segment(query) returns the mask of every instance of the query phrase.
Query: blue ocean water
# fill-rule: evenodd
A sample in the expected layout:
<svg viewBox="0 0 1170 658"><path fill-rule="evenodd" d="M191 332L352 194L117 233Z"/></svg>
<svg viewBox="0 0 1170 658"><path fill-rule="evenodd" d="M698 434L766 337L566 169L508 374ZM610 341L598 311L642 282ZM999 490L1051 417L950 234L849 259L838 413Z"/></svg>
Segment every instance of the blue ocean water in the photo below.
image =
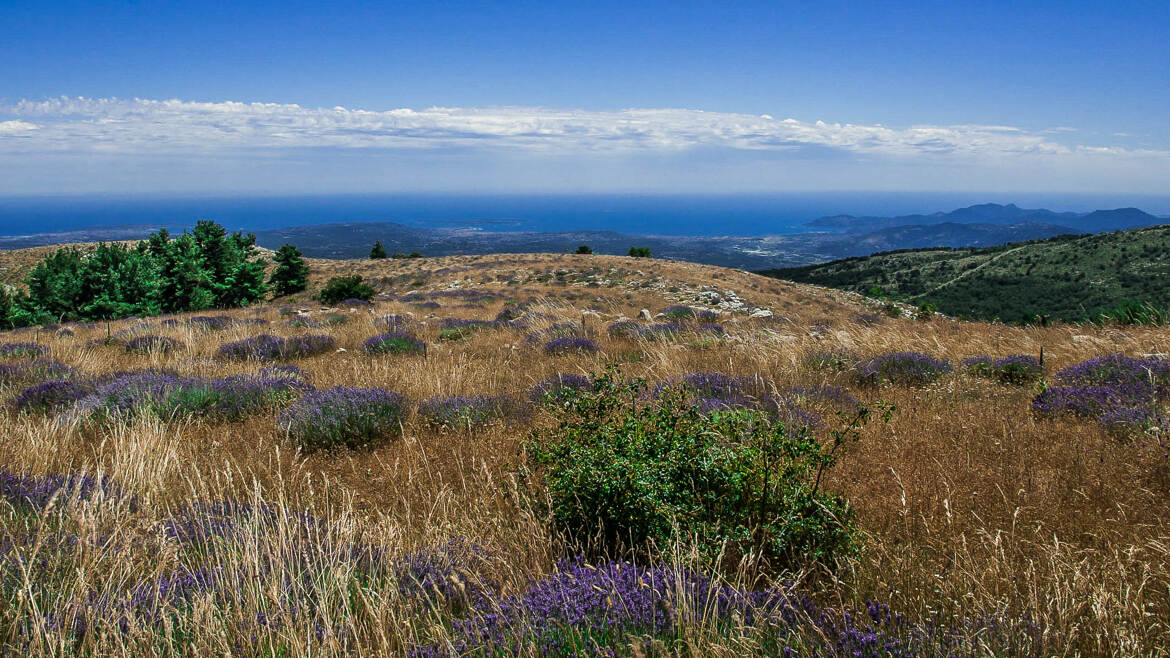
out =
<svg viewBox="0 0 1170 658"><path fill-rule="evenodd" d="M448 194L342 195L259 197L158 197L136 196L18 197L0 198L0 235L22 235L96 227L147 225L179 228L193 225L198 219L213 219L234 230L255 230L338 222L390 221L421 227L456 227L500 231L610 230L632 234L671 235L750 235L789 234L806 230L803 223L825 215L847 214L883 216L944 211L976 203L993 202L1076 211L1133 205L1156 214L1170 213L1170 197L1043 195L996 195L969 193L870 192L820 192L765 195L470 195Z"/></svg>

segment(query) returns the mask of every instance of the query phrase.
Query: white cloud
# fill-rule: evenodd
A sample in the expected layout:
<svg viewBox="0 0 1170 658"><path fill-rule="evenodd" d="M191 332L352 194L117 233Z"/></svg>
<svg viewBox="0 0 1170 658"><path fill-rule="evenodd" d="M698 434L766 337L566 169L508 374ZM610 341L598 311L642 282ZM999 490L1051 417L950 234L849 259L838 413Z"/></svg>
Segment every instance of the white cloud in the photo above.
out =
<svg viewBox="0 0 1170 658"><path fill-rule="evenodd" d="M42 101L22 101L0 109L17 120L0 122L0 152L82 152L139 154L209 152L289 148L400 149L470 148L515 150L540 153L677 151L701 146L752 151L788 151L805 147L825 148L863 155L954 157L1070 156L1087 154L1140 155L1120 148L1089 149L1052 140L1051 131L1031 132L1008 126L972 125L926 125L897 128L875 125L811 122L754 115L682 109L631 109L616 111L565 110L533 107L394 109L380 112L339 107L311 109L289 104L225 102L193 102L174 100L61 98Z"/></svg>
<svg viewBox="0 0 1170 658"><path fill-rule="evenodd" d="M24 135L39 128L36 124L18 120L10 120L8 121L0 121L0 136L15 136Z"/></svg>

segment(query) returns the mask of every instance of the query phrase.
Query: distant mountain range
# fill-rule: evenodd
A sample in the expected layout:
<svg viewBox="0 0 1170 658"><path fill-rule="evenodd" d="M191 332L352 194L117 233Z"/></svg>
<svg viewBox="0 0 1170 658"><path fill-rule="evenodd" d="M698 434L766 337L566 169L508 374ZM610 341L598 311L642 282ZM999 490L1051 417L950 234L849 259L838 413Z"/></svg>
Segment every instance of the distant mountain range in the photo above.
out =
<svg viewBox="0 0 1170 658"><path fill-rule="evenodd" d="M353 222L304 225L255 232L260 246L274 249L287 242L297 245L307 256L326 258L359 258L367 256L374 241L380 240L389 252L418 252L430 256L465 254L565 252L585 243L598 253L625 254L631 246L649 246L654 256L750 270L791 267L892 250L931 247L984 247L1057 236L1156 224L1167 221L1134 208L1075 213L1022 209L1015 205L982 204L949 212L895 217L828 216L808 222L809 232L784 235L738 236L663 236L627 234L614 231L494 231L460 228L422 228L391 222ZM141 225L94 228L32 235L0 237L0 250L68 243L143 239L159 225ZM174 232L182 227L167 226Z"/></svg>
<svg viewBox="0 0 1170 658"><path fill-rule="evenodd" d="M993 225L1044 224L1062 228L1064 233L1093 233L1150 226L1165 222L1167 218L1160 218L1136 208L1123 208L1108 210L1097 210L1085 213L1057 212L1045 209L1023 209L1014 204L1005 205L986 203L958 209L949 212L883 217L842 215L821 217L805 224L812 229L857 232L868 232L889 227L947 224L988 224Z"/></svg>

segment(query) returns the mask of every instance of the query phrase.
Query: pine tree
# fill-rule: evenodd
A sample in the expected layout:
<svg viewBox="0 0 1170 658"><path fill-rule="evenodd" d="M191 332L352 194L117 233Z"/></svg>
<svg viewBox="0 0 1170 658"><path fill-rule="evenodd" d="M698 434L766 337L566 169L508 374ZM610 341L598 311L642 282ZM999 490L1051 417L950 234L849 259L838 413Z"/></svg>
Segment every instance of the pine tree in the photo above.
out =
<svg viewBox="0 0 1170 658"><path fill-rule="evenodd" d="M369 257L371 259L383 259L387 258L387 253L382 244L381 241L376 241L370 252Z"/></svg>
<svg viewBox="0 0 1170 658"><path fill-rule="evenodd" d="M274 296L279 297L284 296L305 290L308 284L309 267L305 262L301 252L292 244L285 244L279 248L273 256L276 266L268 282L273 288Z"/></svg>

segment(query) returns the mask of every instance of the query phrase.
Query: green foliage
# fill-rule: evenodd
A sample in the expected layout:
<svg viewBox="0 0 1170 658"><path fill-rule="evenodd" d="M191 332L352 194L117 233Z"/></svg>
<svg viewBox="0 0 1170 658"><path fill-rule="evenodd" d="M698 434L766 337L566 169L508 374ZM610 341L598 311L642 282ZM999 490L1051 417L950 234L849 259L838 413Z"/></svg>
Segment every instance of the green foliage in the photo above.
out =
<svg viewBox="0 0 1170 658"><path fill-rule="evenodd" d="M651 251L649 247L636 247L632 246L629 250L628 255L632 257L643 257L647 258L651 257Z"/></svg>
<svg viewBox="0 0 1170 658"><path fill-rule="evenodd" d="M1170 311L1160 309L1149 302L1143 303L1131 300L1122 303L1111 309L1102 312L1097 319L1100 324L1163 326L1170 322Z"/></svg>
<svg viewBox="0 0 1170 658"><path fill-rule="evenodd" d="M760 272L782 279L828 286L873 295L875 287L887 292L890 299L916 304L930 303L949 316L1031 324L1052 321L1074 322L1143 323L1156 322L1170 307L1170 287L1164 284L1170 277L1170 224L1101 234L1068 236L982 248L937 248L888 252L813 265Z"/></svg>
<svg viewBox="0 0 1170 658"><path fill-rule="evenodd" d="M932 319L934 315L938 312L938 308L934 303L924 302L919 304L917 311L917 316L919 320L926 321Z"/></svg>
<svg viewBox="0 0 1170 658"><path fill-rule="evenodd" d="M350 276L334 277L330 278L318 296L319 300L326 304L335 304L347 299L360 299L368 301L374 296L375 290L369 285L364 283L361 275L352 275Z"/></svg>
<svg viewBox="0 0 1170 658"><path fill-rule="evenodd" d="M645 401L641 382L626 382L613 370L597 378L593 391L567 391L557 408L559 423L555 429L537 430L530 439L528 454L544 471L556 526L574 539L584 542L600 540L600 550L666 548L672 540L697 540L706 558L715 559L721 554L732 562L749 553L785 566L808 561L828 561L854 550L853 515L845 499L821 489L822 477L844 445L855 440L869 412L864 410L826 446L808 429L789 427L762 411L745 409L705 413L688 401L684 390L672 390L654 401Z"/></svg>
<svg viewBox="0 0 1170 658"><path fill-rule="evenodd" d="M387 253L381 242L382 241L376 241L371 249L369 256L370 259L383 259L387 258Z"/></svg>
<svg viewBox="0 0 1170 658"><path fill-rule="evenodd" d="M254 235L230 234L213 222L201 220L193 231L173 240L164 228L133 247L103 243L87 254L73 247L59 249L35 265L26 278L27 294L10 298L12 305L0 319L19 326L48 321L77 320L86 321L115 319L129 316L200 310L212 307L238 307L257 301L264 296L263 262L255 257Z"/></svg>
<svg viewBox="0 0 1170 658"><path fill-rule="evenodd" d="M592 248L587 245L581 245L577 247L576 254L592 254L593 252Z"/></svg>
<svg viewBox="0 0 1170 658"><path fill-rule="evenodd" d="M293 244L285 244L276 251L273 258L276 266L269 280L269 285L272 286L274 296L279 297L288 295L305 290L308 284L309 267L305 262L302 254Z"/></svg>

